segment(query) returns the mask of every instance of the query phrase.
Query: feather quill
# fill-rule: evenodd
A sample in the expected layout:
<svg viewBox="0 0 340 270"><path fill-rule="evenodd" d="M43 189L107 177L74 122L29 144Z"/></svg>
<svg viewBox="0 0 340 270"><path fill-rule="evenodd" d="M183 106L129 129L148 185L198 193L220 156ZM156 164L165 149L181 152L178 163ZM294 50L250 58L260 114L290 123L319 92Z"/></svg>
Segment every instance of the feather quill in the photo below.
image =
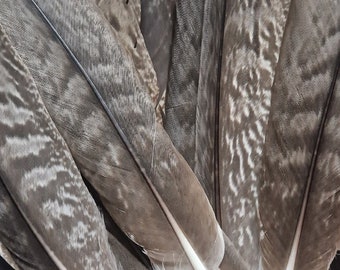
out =
<svg viewBox="0 0 340 270"><path fill-rule="evenodd" d="M5 13L0 19L29 67L37 83L39 90L48 109L60 132L68 143L77 164L85 178L89 180L99 194L103 203L112 216L131 239L148 248L149 254L154 260L167 261L167 257L181 261L183 255L175 236L169 242L169 237L173 232L138 169L109 119L87 82L77 70L63 49L43 22L33 6L24 1L7 1L3 2L2 9ZM30 23L23 28L18 27L25 18L30 18ZM143 227L139 224L149 224ZM58 74L58 76L51 76L51 74ZM37 45L36 40L41 40Z"/></svg>
<svg viewBox="0 0 340 270"><path fill-rule="evenodd" d="M8 234L8 230L22 228L24 220L53 263L53 268L62 269L71 269L116 268L116 261L109 247L107 236L103 222L93 200L85 186L66 145L48 114L29 72L18 55L14 50L1 26L0 28L0 75L2 87L0 89L1 98L0 103L0 136L0 176L3 184L0 191L5 192L4 186L8 192L13 200L17 209L14 213L16 217L21 214L23 218L9 228L7 222L15 217L7 214L13 207L13 203L8 205L1 204L2 211L5 215L1 217L1 227L5 232L0 240L8 244L7 248L16 252L15 258L25 261L25 254L20 254L21 247L14 248L12 243L18 241L16 234ZM1 200L7 200L5 193ZM32 261L38 258L27 258ZM27 244L23 238L23 245ZM27 233L26 228L22 233Z"/></svg>
<svg viewBox="0 0 340 270"><path fill-rule="evenodd" d="M158 261L176 260L181 261L183 254L176 237L168 238L174 233L162 212L144 180L142 175L106 114L87 82L73 64L63 48L58 42L41 19L35 8L24 0L20 0L15 2L4 0L2 7L4 14L0 19L12 39L14 44L29 67L37 83L38 89L49 112L56 125L68 144L75 160L84 177L88 180L100 195L101 200L106 208L117 223L130 238L148 249L149 256ZM26 24L26 27L20 28L21 22L30 17L30 24ZM139 224L149 224L143 227ZM58 76L51 76L51 74L58 74ZM35 40L40 40L39 44Z"/></svg>
<svg viewBox="0 0 340 270"><path fill-rule="evenodd" d="M337 1L317 1L311 0L302 2L294 0L291 4L272 93L272 104L265 146L264 165L264 175L260 193L259 209L264 231L261 241L264 269L328 269L339 244L340 214L340 192L340 137L338 127L340 116L339 60L340 40L339 13L333 12L338 9Z"/></svg>
<svg viewBox="0 0 340 270"><path fill-rule="evenodd" d="M241 256L248 265L247 269L258 269L261 256L259 246L260 224L258 216L258 187L261 181L263 148L270 106L271 91L285 24L290 1L285 0L261 1L231 1L226 4L225 28L222 57L219 116L219 162L218 166L219 174L221 226Z"/></svg>
<svg viewBox="0 0 340 270"><path fill-rule="evenodd" d="M201 259L207 268L216 268L222 258L224 250L221 233L212 211L197 180L182 158L175 150L163 130L155 121L155 115L152 103L139 80L131 62L125 55L113 33L111 27L96 9L92 1L84 1L73 3L66 1L58 1L53 3L38 3L53 24L54 30L57 29L66 49L65 38L68 45L71 45L74 53L73 58L86 77L99 98L108 116L117 130L128 150L131 158L135 161L139 172L144 178L148 187L161 210L165 212L167 220L176 231L177 237L184 231L186 235L178 238L184 243L188 239ZM63 10L62 16L55 10ZM81 28L74 28L74 25L81 25ZM186 203L182 205L183 197ZM81 18L75 14L82 14ZM181 228L177 225L179 220ZM117 63L114 67L111 63ZM206 235L203 239L200 235ZM195 224L194 228L190 224Z"/></svg>

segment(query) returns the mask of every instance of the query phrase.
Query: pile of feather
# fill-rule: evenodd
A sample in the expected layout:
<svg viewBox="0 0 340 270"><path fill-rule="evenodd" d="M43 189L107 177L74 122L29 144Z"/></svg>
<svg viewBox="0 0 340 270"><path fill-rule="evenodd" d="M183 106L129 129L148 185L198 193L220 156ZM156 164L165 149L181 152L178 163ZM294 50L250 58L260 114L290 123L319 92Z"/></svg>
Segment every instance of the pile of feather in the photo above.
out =
<svg viewBox="0 0 340 270"><path fill-rule="evenodd" d="M328 269L340 245L340 81L339 77L340 25L340 6L336 0L129 0L0 0L0 255L15 269L168 269L293 270Z"/></svg>

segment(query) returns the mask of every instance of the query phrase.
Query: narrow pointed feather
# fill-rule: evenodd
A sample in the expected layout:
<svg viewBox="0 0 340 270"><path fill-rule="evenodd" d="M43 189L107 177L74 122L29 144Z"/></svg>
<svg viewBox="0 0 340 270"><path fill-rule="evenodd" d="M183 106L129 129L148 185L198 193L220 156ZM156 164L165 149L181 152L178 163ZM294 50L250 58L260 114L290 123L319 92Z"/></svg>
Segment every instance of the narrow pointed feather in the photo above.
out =
<svg viewBox="0 0 340 270"><path fill-rule="evenodd" d="M129 1L105 0L96 0L97 5L102 11L106 19L109 21L121 42L133 61L141 81L145 86L148 91L155 106L157 104L159 93L156 74L149 54L146 48L142 33L139 26L140 22L140 1L133 0ZM157 118L160 123L162 119L159 111L157 111ZM139 2L139 8L135 5Z"/></svg>
<svg viewBox="0 0 340 270"><path fill-rule="evenodd" d="M175 229L182 246L190 240L191 244L186 252L193 247L200 258L209 268L219 264L223 250L223 244L220 232L212 211L197 180L182 158L174 149L165 133L155 120L154 108L146 90L141 83L132 62L125 52L108 23L97 10L92 1L84 1L73 3L65 1L50 3L38 3L63 38L64 46L72 45L74 55L70 54L88 80L111 121L129 151L130 157L135 161L136 165L151 193L163 212L165 212L168 223ZM61 15L55 12L55 5L62 11ZM185 231L186 237L179 236ZM202 240L201 235L207 235ZM76 14L82 14L81 18ZM186 203L182 203L184 197ZM187 208L182 206L188 204ZM190 224L195 224L194 228Z"/></svg>
<svg viewBox="0 0 340 270"><path fill-rule="evenodd" d="M169 264L174 261L187 260L172 229L145 181L143 176L107 115L87 82L72 61L62 46L53 35L41 18L35 7L25 0L10 1L4 0L2 4L3 14L0 19L13 41L14 46L21 54L37 83L37 87L50 114L56 125L69 146L76 163L84 177L88 180L98 193L103 204L112 217L126 234L134 241L148 249L148 254L154 261L164 261ZM30 24L26 24L25 27L19 27L26 18L30 18ZM59 76L50 76L57 73Z"/></svg>
<svg viewBox="0 0 340 270"><path fill-rule="evenodd" d="M215 120L215 107L218 83L218 74L220 47L220 42L222 33L224 1L211 1L177 1L175 28L169 75L169 80L165 105L165 128L177 149L187 161L201 183L213 208L215 208L214 187L214 174Z"/></svg>
<svg viewBox="0 0 340 270"><path fill-rule="evenodd" d="M164 112L165 93L167 86L170 60L173 34L173 24L175 13L175 0L168 0L164 1L154 0L141 0L141 22L140 27L149 53L157 76L157 80L160 91L158 97L158 104L161 110Z"/></svg>
<svg viewBox="0 0 340 270"><path fill-rule="evenodd" d="M247 264L249 269L258 269L260 262L259 237L260 233L260 223L258 217L258 188L261 175L263 147L270 106L271 91L285 24L290 1L285 0L265 1L259 1L232 1L227 4L226 10L224 40L223 45L220 97L219 126L219 178L220 196L221 226L234 245L236 249Z"/></svg>
<svg viewBox="0 0 340 270"><path fill-rule="evenodd" d="M24 219L54 264L57 269L71 269L116 268L116 261L109 247L104 224L93 200L85 186L68 149L45 108L30 73L11 45L2 28L0 28L0 79L1 85L0 118L0 176L4 185Z"/></svg>
<svg viewBox="0 0 340 270"><path fill-rule="evenodd" d="M340 214L339 209L340 167L339 150L340 140L338 126L340 120L339 107L339 85L338 81L340 37L338 6L336 1L317 1L311 0L302 2L293 0L291 4L272 93L272 104L266 138L264 161L264 175L260 195L259 207L263 228L263 235L261 242L264 269L328 269L339 242Z"/></svg>

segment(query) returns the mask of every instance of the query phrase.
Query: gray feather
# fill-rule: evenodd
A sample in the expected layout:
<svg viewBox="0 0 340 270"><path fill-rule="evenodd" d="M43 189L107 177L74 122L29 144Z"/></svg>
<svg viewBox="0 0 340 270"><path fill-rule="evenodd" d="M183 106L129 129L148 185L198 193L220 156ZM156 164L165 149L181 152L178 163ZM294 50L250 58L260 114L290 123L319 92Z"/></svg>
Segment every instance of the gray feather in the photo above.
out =
<svg viewBox="0 0 340 270"><path fill-rule="evenodd" d="M175 13L175 0L167 0L163 1L157 0L141 0L141 30L149 53L157 75L157 79L160 92L158 96L158 104L161 111L164 112L165 93L167 86L172 43L173 31L173 25Z"/></svg>
<svg viewBox="0 0 340 270"><path fill-rule="evenodd" d="M334 1L299 1L294 0L291 4L272 93L272 104L265 146L264 165L264 174L260 194L259 209L263 227L263 235L261 241L264 269L327 269L334 256L339 241L340 215L339 198L340 176L339 172L340 162L340 138L338 128L340 114L339 109L339 84L338 80L340 40L339 13L335 12L339 5Z"/></svg>
<svg viewBox="0 0 340 270"><path fill-rule="evenodd" d="M263 147L270 106L271 91L282 38L289 4L287 0L265 1L231 1L226 8L225 27L222 60L220 108L219 115L219 163L221 218L221 226L241 256L247 263L249 269L258 269L260 262L260 251L259 246L260 224L258 216L258 189L261 179L261 175Z"/></svg>
<svg viewBox="0 0 340 270"><path fill-rule="evenodd" d="M164 131L155 121L154 107L131 62L108 23L96 9L91 1L85 1L74 3L67 1L60 1L52 3L43 3L38 0L39 4L67 43L72 49L85 72L94 89L100 91L99 97L110 119L127 147L130 158L135 161L138 169L144 178L144 185L150 188L146 191L153 195L161 209L166 213L167 219L174 226L173 217L180 222L181 229L177 228L177 232L182 229L201 258L209 268L219 264L224 248L219 227L215 219L211 208L197 180L180 155L176 152ZM171 261L173 257L165 257L161 252L160 257ZM186 261L184 254L180 251L179 256ZM63 11L62 16L56 12L58 9ZM76 14L82 14L81 18ZM206 235L203 239L200 235ZM184 266L188 264L184 260ZM184 199L186 203L182 203Z"/></svg>
<svg viewBox="0 0 340 270"><path fill-rule="evenodd" d="M103 222L93 200L85 186L65 143L49 116L28 70L12 47L2 28L0 28L0 76L2 85L1 90L0 114L5 117L0 118L0 154L1 158L0 169L0 176L13 201L29 227L55 265L59 269L76 269L115 268L116 262L108 244L107 236ZM15 254L18 258L25 259L25 254ZM10 224L3 223L0 227L5 228ZM5 236L12 238L17 236L9 234ZM5 206L5 212L10 210ZM19 239L13 238L14 243ZM27 241L23 239L23 245ZM5 246L10 249L11 245Z"/></svg>
<svg viewBox="0 0 340 270"><path fill-rule="evenodd" d="M148 52L139 26L141 17L140 2L139 0L128 1L106 0L96 0L98 6L101 10L106 18L110 23L116 33L116 37L119 38L121 45L127 52L129 57L131 57L140 80L144 85L150 95L155 107L159 96L159 89L157 83L157 78L150 56ZM159 109L156 112L158 122L161 123L162 121L161 115Z"/></svg>
<svg viewBox="0 0 340 270"><path fill-rule="evenodd" d="M134 162L120 137L89 85L68 56L64 49L59 43L42 20L35 8L24 0L15 2L5 0L3 6L4 14L0 19L10 34L18 51L22 54L36 81L38 89L52 118L68 144L75 160L81 172L97 191L105 207L116 222L129 237L149 250L149 256L156 260L162 261L184 256L175 235L169 241L169 235L173 235L173 231L146 183L141 172ZM30 18L30 24L23 28L18 27L25 18ZM162 247L161 252L157 251L158 246ZM58 76L49 76L52 74L58 74ZM139 224L149 224L143 227ZM41 40L37 45L36 40Z"/></svg>
<svg viewBox="0 0 340 270"><path fill-rule="evenodd" d="M215 106L218 84L218 74L220 47L220 40L222 28L224 1L178 1L176 8L176 15L175 28L169 75L169 80L165 106L165 128L177 149L184 157L199 179L211 203L215 209L215 202L214 189L215 185L214 170L215 126Z"/></svg>

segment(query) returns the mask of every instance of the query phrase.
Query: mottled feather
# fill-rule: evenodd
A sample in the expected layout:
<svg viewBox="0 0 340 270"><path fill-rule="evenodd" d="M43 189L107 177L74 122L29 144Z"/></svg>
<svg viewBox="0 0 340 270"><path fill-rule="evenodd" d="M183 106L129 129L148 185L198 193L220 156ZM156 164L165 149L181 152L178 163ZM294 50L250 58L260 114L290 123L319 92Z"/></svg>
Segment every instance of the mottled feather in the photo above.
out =
<svg viewBox="0 0 340 270"><path fill-rule="evenodd" d="M95 0L98 6L104 14L105 18L109 21L121 43L128 53L132 60L139 76L140 81L145 85L145 88L150 95L155 107L157 104L159 93L159 88L157 82L157 77L149 54L146 48L145 42L139 26L141 17L141 8L139 0L124 1L110 0ZM162 122L161 114L158 109L156 112L158 123Z"/></svg>
<svg viewBox="0 0 340 270"><path fill-rule="evenodd" d="M247 263L249 269L258 269L260 262L259 238L260 232L260 223L258 217L258 187L261 180L262 156L271 98L271 87L273 83L276 65L278 61L279 53L289 4L289 0L281 0L269 1L258 0L254 1L231 1L227 3L226 11L221 74L219 124L219 178L221 214L221 226L234 245L239 254Z"/></svg>
<svg viewBox="0 0 340 270"><path fill-rule="evenodd" d="M289 12L274 83L272 90L272 103L265 145L264 164L264 173L260 192L259 209L261 220L263 224L263 234L261 238L263 269L328 269L339 244L340 212L340 172L340 137L338 128L340 119L339 82L335 83L339 68L340 34L338 6L337 1L301 1L293 0Z"/></svg>
<svg viewBox="0 0 340 270"><path fill-rule="evenodd" d="M174 148L162 127L156 123L154 107L144 85L140 81L131 59L127 57L123 48L109 24L96 9L92 1L71 2L67 1L57 1L49 3L42 1L37 1L61 36L74 53L78 65L88 77L94 91L98 96L115 128L124 142L144 179L159 205L166 215L170 225L176 229L176 233L182 244L189 239L191 244L200 258L208 268L215 268L221 260L224 250L222 235L211 208L196 178L184 160ZM184 267L190 267L181 250L179 256L184 260ZM183 230L185 233L185 237L180 236ZM171 258L163 258L171 261Z"/></svg>
<svg viewBox="0 0 340 270"><path fill-rule="evenodd" d="M0 176L4 185L24 219L57 268L62 269L116 269L116 261L109 247L106 231L98 210L83 181L68 149L45 108L29 71L11 45L2 28L0 28L0 93L1 97L0 102L0 155L1 159L0 168ZM1 224L2 229L9 224ZM11 238L18 235L5 235ZM13 242L18 240L14 237Z"/></svg>
<svg viewBox="0 0 340 270"><path fill-rule="evenodd" d="M37 83L37 87L50 114L58 129L65 139L82 174L88 180L98 193L104 206L123 231L134 241L148 249L148 255L156 261L181 260L183 253L175 236L157 202L146 184L142 174L131 157L129 152L89 85L73 63L63 48L42 20L35 8L25 0L10 1L5 0L2 6L4 13L0 18L0 22L6 27L15 47L21 54ZM19 27L26 18L30 18L30 23L26 23L24 27ZM51 76L51 74L58 74L58 76ZM173 236L169 240L169 234Z"/></svg>
<svg viewBox="0 0 340 270"><path fill-rule="evenodd" d="M13 257L9 251L4 245L0 240L0 262L2 258L8 265L14 269L19 269L19 268L15 262L13 258ZM1 265L1 261L0 263Z"/></svg>

